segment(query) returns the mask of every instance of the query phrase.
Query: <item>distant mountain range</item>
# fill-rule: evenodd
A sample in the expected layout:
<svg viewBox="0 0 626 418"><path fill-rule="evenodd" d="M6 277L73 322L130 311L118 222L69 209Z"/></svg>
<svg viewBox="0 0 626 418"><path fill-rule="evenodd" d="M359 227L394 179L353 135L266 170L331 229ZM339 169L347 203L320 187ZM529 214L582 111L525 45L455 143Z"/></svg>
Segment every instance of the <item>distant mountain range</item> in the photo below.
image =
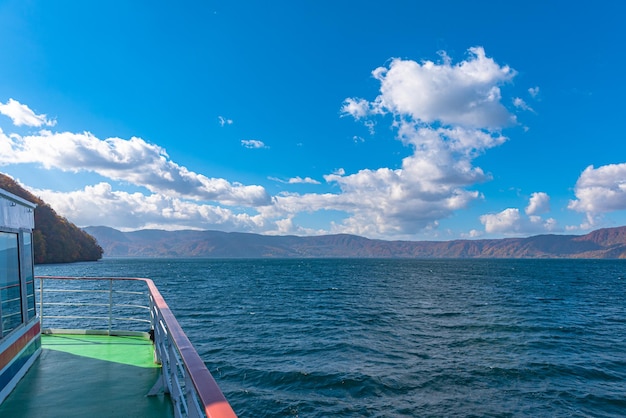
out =
<svg viewBox="0 0 626 418"><path fill-rule="evenodd" d="M104 250L104 257L190 257L213 258L586 258L609 259L626 258L626 226L597 230L585 235L540 235L524 238L440 241L386 241L345 234L303 237L293 236L272 236L246 233L184 230L179 231L145 230L122 232L112 228L99 226L83 228L86 232L93 236Z"/></svg>

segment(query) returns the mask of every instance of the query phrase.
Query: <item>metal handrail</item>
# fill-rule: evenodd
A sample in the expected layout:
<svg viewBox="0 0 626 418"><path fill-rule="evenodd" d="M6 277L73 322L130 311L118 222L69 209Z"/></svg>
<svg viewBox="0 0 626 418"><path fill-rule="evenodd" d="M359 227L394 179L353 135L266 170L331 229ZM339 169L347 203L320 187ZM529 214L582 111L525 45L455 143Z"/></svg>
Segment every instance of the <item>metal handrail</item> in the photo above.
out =
<svg viewBox="0 0 626 418"><path fill-rule="evenodd" d="M106 332L111 334L120 332L112 329L112 320L148 321L135 318L118 318L113 315L114 308L125 305L114 303L114 294L122 292L113 290L113 282L128 281L143 282L147 286L149 306L140 305L133 307L148 308L150 312L151 335L153 334L156 360L162 364L161 376L151 393L157 393L160 389L169 394L173 402L175 415L179 417L194 417L225 418L236 417L235 413L202 360L181 327L153 281L149 279L124 277L119 278L93 277L37 276L40 284L39 313L43 325L44 318L72 318L107 319L106 317L87 317L72 315L64 315L45 316L44 307L49 305L44 299L44 294L49 291L44 288L44 280L76 280L101 282L108 281L109 287L104 292L109 293L108 314L108 328ZM75 306L88 306L88 303L62 302ZM142 292L123 292L129 294L142 295ZM63 289L53 289L57 292L63 292Z"/></svg>

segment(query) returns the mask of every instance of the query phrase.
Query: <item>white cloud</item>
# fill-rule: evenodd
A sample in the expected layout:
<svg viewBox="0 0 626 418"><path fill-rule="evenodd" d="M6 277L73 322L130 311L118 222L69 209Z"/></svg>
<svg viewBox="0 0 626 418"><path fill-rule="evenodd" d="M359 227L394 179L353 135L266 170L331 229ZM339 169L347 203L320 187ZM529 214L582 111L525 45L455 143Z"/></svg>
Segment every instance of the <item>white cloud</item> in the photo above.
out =
<svg viewBox="0 0 626 418"><path fill-rule="evenodd" d="M342 168L324 177L327 182L337 185L341 189L339 194L282 194L275 197L275 205L261 210L264 217L284 216L304 211L333 210L346 212L346 219L333 225L333 232L355 233L372 237L408 236L426 228L436 227L438 220L450 216L454 211L464 208L471 202L482 197L479 192L464 189L465 187L488 180L488 176L480 168L471 166L471 159L489 148L501 144L506 138L480 131L461 128L451 129L416 128L413 124L407 122L397 130L400 138L415 151L412 155L403 159L401 169L380 168L375 170L365 169L348 176Z"/></svg>
<svg viewBox="0 0 626 418"><path fill-rule="evenodd" d="M492 214L487 214L480 216L480 222L484 225L486 233L495 234L515 235L522 234L543 233L559 231L560 229L555 219L551 218L544 219L540 215L550 212L549 202L550 198L545 192L536 192L531 195L529 202L525 210L526 217L521 214L519 209L515 208L508 208L498 213Z"/></svg>
<svg viewBox="0 0 626 418"><path fill-rule="evenodd" d="M516 235L525 235L539 233L555 232L560 230L555 219L552 218L544 219L539 216L534 216L523 217L518 208L507 208L501 212L493 214L487 214L480 216L480 222L484 225L486 233L493 234Z"/></svg>
<svg viewBox="0 0 626 418"><path fill-rule="evenodd" d="M258 217L242 214L237 214L228 209L217 206L191 202L158 194L129 193L121 191L114 191L109 183L100 183L93 186L87 186L83 189L66 193L44 190L30 189L33 193L39 196L63 216L70 217L73 222L80 226L91 226L104 225L123 230L131 230L145 228L156 228L172 230L179 229L200 229L255 230L260 226Z"/></svg>
<svg viewBox="0 0 626 418"><path fill-rule="evenodd" d="M55 168L65 171L79 172L84 171L94 172L111 179L128 182L132 184L145 187L152 192L160 193L166 196L218 202L222 204L252 206L270 204L270 197L262 186L247 186L237 183L231 183L224 179L212 178L193 172L171 161L164 149L156 145L148 143L142 139L134 137L129 140L117 138L109 138L102 140L87 132L78 134L66 132L56 133L41 131L38 135L23 136L15 135L3 136L0 147L0 165L23 163L39 163L45 168Z"/></svg>
<svg viewBox="0 0 626 418"><path fill-rule="evenodd" d="M220 125L220 126L224 127L225 125L229 125L233 124L233 120L232 119L228 119L222 116L218 116L218 121Z"/></svg>
<svg viewBox="0 0 626 418"><path fill-rule="evenodd" d="M270 180L276 181L285 184L320 184L320 182L310 177L306 177L304 178L297 176L298 177L294 177L287 180L283 180L275 177L269 177Z"/></svg>
<svg viewBox="0 0 626 418"><path fill-rule="evenodd" d="M534 110L522 99L518 97L517 97L513 99L513 103L515 107L524 110L534 112Z"/></svg>
<svg viewBox="0 0 626 418"><path fill-rule="evenodd" d="M404 160L402 169L381 168L376 170L362 170L354 174L345 176L327 175L325 180L338 184L342 194L321 196L322 207L345 211L351 215L342 224L336 226L337 231L376 236L415 233L441 219L449 216L453 211L465 207L471 201L480 197L478 192L465 190L453 182L442 181L449 173L413 156Z"/></svg>
<svg viewBox="0 0 626 418"><path fill-rule="evenodd" d="M596 222L598 217L605 213L622 210L626 210L626 163L605 165L597 168L589 166L585 169L577 181L574 190L576 199L569 201L568 208L576 211L586 213L588 224L583 226L583 228L593 226Z"/></svg>
<svg viewBox="0 0 626 418"><path fill-rule="evenodd" d="M487 56L481 47L469 49L469 58L454 66L444 52L440 63L393 59L388 67L375 69L372 74L381 83L379 95L371 102L361 98L348 98L343 102L342 113L360 120L382 114L392 114L398 139L413 150L412 155L404 158L400 169L381 168L374 170L361 170L354 174L337 173L325 176L326 181L338 185L342 193L336 194L303 196L306 205L298 206L293 195L277 197L277 207L296 206L300 209L329 208L345 211L348 215L342 223L334 225L334 230L375 236L388 236L396 234L412 234L427 228L435 228L440 220L480 198L482 194L467 188L490 179L490 175L472 164L473 160L487 150L500 145L508 139L498 131L516 121L501 103L500 86L511 81L516 73L507 66L501 66Z"/></svg>
<svg viewBox="0 0 626 418"><path fill-rule="evenodd" d="M486 233L515 233L520 231L521 227L521 216L518 208L508 208L499 213L493 214L486 214L481 216L480 221L484 224Z"/></svg>
<svg viewBox="0 0 626 418"><path fill-rule="evenodd" d="M499 133L491 133L481 130L468 129L460 127L450 128L437 128L425 127L408 122L399 122L398 127L398 136L405 144L413 146L416 150L416 154L422 155L428 159L433 159L449 164L451 160L465 160L466 162L483 153L488 149L501 145L508 139Z"/></svg>
<svg viewBox="0 0 626 418"><path fill-rule="evenodd" d="M370 134L370 135L374 135L375 133L375 122L370 120L366 120L365 122L364 120L364 125L367 127Z"/></svg>
<svg viewBox="0 0 626 418"><path fill-rule="evenodd" d="M525 210L525 213L530 216L531 215L539 215L550 211L550 197L544 192L537 192L532 194L528 205Z"/></svg>
<svg viewBox="0 0 626 418"><path fill-rule="evenodd" d="M302 178L298 176L297 177L291 178L288 181L289 184L320 184L320 182L309 177Z"/></svg>
<svg viewBox="0 0 626 418"><path fill-rule="evenodd" d="M370 105L368 101L364 99L360 98L346 98L342 106L341 111L342 116L351 116L358 120L367 116L371 113Z"/></svg>
<svg viewBox="0 0 626 418"><path fill-rule="evenodd" d="M267 147L262 141L256 140L241 140L241 144L245 147L251 149L256 149L267 148Z"/></svg>
<svg viewBox="0 0 626 418"><path fill-rule="evenodd" d="M56 121L47 119L45 114L36 115L28 106L26 106L11 98L4 104L0 103L0 113L12 119L14 125L19 126L41 127L42 126L55 126Z"/></svg>
<svg viewBox="0 0 626 418"><path fill-rule="evenodd" d="M435 122L451 125L475 128L500 128L514 123L515 119L501 103L501 92L499 86L512 80L517 73L507 66L501 66L492 59L487 57L482 47L469 48L470 55L468 59L453 66L449 57L442 52L443 61L439 63L428 61L420 63L411 60L393 59L388 68L380 67L373 71L374 77L381 82L380 95L371 103L361 99L346 99L342 111L359 119L369 114L388 113L409 117L413 120L429 124Z"/></svg>
<svg viewBox="0 0 626 418"><path fill-rule="evenodd" d="M540 89L537 85L536 87L532 87L528 89L529 94L534 98L535 98L539 95L540 91Z"/></svg>

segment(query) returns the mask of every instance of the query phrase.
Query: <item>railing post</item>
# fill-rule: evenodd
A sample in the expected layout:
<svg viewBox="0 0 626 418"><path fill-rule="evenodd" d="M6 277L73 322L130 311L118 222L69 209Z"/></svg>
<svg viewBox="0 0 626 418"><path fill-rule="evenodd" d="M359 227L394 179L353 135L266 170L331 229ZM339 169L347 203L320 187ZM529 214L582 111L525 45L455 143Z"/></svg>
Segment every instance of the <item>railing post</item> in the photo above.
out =
<svg viewBox="0 0 626 418"><path fill-rule="evenodd" d="M109 302L108 323L108 335L111 335L112 321L112 315L113 295L113 280L109 278Z"/></svg>
<svg viewBox="0 0 626 418"><path fill-rule="evenodd" d="M43 324L43 278L41 277L39 278L40 282L40 303L39 307L40 323L40 329L42 330L44 329Z"/></svg>
<svg viewBox="0 0 626 418"><path fill-rule="evenodd" d="M155 363L162 364L162 359L163 334L160 324L161 319L158 314L159 313L155 304L153 297L149 294L149 302L151 319L151 328L153 337L154 349L154 353Z"/></svg>
<svg viewBox="0 0 626 418"><path fill-rule="evenodd" d="M201 409L200 409L191 378L189 372L185 369L185 400L187 407L187 414L188 418L201 418L203 415Z"/></svg>

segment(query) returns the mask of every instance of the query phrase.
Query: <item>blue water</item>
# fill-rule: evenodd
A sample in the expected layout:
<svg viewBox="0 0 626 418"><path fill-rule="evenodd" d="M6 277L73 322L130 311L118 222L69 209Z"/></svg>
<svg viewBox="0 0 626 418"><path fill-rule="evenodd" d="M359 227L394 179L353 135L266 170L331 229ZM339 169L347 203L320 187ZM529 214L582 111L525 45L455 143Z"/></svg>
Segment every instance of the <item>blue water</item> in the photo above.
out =
<svg viewBox="0 0 626 418"><path fill-rule="evenodd" d="M36 266L37 275L137 276L153 278L239 417L540 417L626 417L626 261L584 260L236 260L106 259L96 263Z"/></svg>

